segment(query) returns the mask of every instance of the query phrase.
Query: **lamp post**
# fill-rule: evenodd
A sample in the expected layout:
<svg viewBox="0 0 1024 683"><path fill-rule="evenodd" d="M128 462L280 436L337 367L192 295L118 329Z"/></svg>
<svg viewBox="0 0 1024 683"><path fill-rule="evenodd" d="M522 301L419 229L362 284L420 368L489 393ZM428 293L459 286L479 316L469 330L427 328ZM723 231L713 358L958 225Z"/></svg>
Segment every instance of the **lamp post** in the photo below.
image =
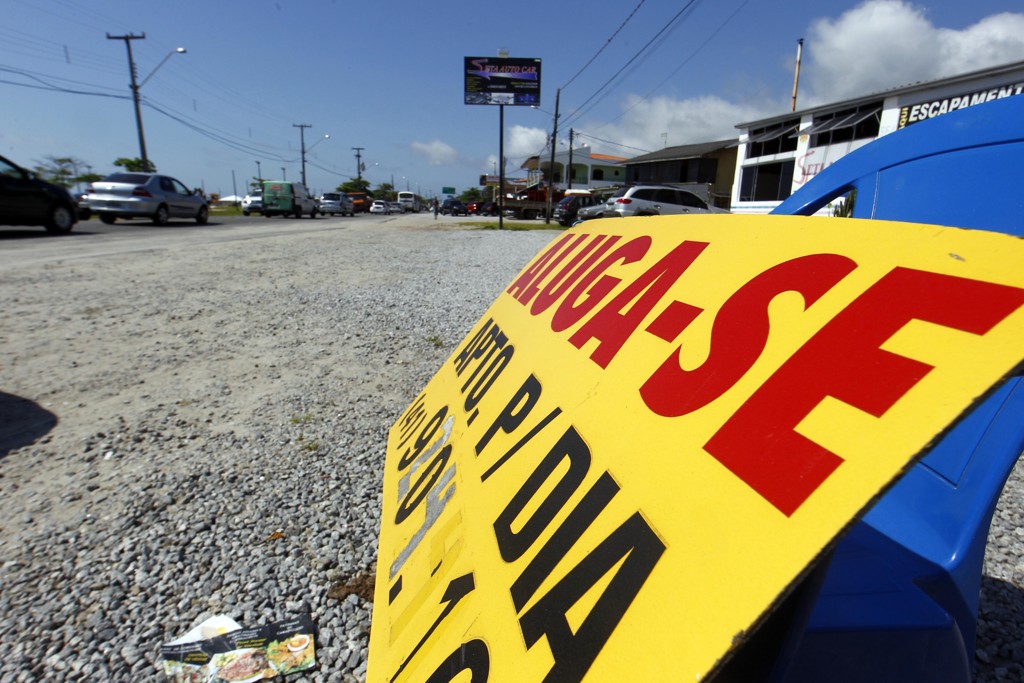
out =
<svg viewBox="0 0 1024 683"><path fill-rule="evenodd" d="M141 159L144 170L148 172L151 168L145 143L144 131L142 122L139 90L173 54L183 54L187 52L185 48L179 47L167 54L141 83L137 83L136 76L136 67L132 55L131 40L145 39L145 32L141 35L130 34L119 36L113 36L107 33L107 39L124 41L126 46L131 80L130 86L132 94L140 148Z"/></svg>

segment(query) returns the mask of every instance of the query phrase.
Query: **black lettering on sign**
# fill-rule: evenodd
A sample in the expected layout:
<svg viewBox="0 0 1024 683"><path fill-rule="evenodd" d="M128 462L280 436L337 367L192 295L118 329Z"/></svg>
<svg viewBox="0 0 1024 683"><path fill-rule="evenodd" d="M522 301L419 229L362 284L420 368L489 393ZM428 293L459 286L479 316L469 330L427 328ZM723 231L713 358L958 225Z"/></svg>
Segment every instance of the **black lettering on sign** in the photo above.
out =
<svg viewBox="0 0 1024 683"><path fill-rule="evenodd" d="M396 425L398 429L399 439L396 448L400 449L405 443L415 432L426 416L426 412L423 403L425 398L425 394L421 393L398 421Z"/></svg>
<svg viewBox="0 0 1024 683"><path fill-rule="evenodd" d="M437 482L447 464L452 451L452 445L447 445L418 472L416 480L400 503L395 518L395 524L400 525L424 499Z"/></svg>
<svg viewBox="0 0 1024 683"><path fill-rule="evenodd" d="M456 357L454 362L457 375L461 374L483 340L493 324L493 319L488 319L480 329L466 344Z"/></svg>
<svg viewBox="0 0 1024 683"><path fill-rule="evenodd" d="M466 683L485 683L488 679L489 673L489 653L484 641L476 639L467 643L463 643L458 649L452 652L446 660L440 664L431 676L427 679L426 683L447 683L454 680L462 671L469 670L472 674L468 682L464 678L460 679Z"/></svg>
<svg viewBox="0 0 1024 683"><path fill-rule="evenodd" d="M526 605L544 580L600 514L620 489L609 473L605 471L545 544L512 585L510 593L517 611L521 611Z"/></svg>
<svg viewBox="0 0 1024 683"><path fill-rule="evenodd" d="M514 353L514 346L506 345L490 363L484 373L476 383L469 391L465 398L464 407L465 412L471 412L466 424L472 424L479 412L476 407L479 402L490 388L493 383L509 363ZM463 392L478 374L483 365L481 364L463 388Z"/></svg>
<svg viewBox="0 0 1024 683"><path fill-rule="evenodd" d="M591 460L590 451L574 427L570 426L499 515L493 526L502 559L506 562L513 562L522 556L536 541L581 484L589 468ZM512 531L513 524L559 465L565 459L569 459L569 468L528 520L521 524L518 532Z"/></svg>
<svg viewBox="0 0 1024 683"><path fill-rule="evenodd" d="M475 589L475 581L472 573L468 573L452 580L448 585L441 599L441 603L445 604L444 608L403 662L390 680L394 682L405 669L416 654L428 640L433 633L444 620L455 608L459 602Z"/></svg>
<svg viewBox="0 0 1024 683"><path fill-rule="evenodd" d="M432 495L427 495L423 522L419 528L393 562L390 571L390 576L393 580L408 558L416 549L423 540L427 532L432 529L456 491L455 485L451 483L455 478L456 468L453 463L435 483L431 490L436 492ZM391 601L396 597L401 588L399 587L392 596ZM441 540L435 537L434 542Z"/></svg>
<svg viewBox="0 0 1024 683"><path fill-rule="evenodd" d="M517 429L533 408L540 396L542 389L540 382L535 375L531 374L513 396L505 407L477 443L474 450L478 456L488 444L499 428L508 435Z"/></svg>
<svg viewBox="0 0 1024 683"><path fill-rule="evenodd" d="M500 329L490 318L484 326L466 345L455 359L455 366L457 375L461 376L472 361L479 361L477 369L486 361L495 350L504 347L508 340L507 336Z"/></svg>
<svg viewBox="0 0 1024 683"><path fill-rule="evenodd" d="M543 680L547 683L561 683L581 681L650 575L666 547L637 511L603 541L520 618L520 627L528 648L532 647L542 636L546 636L555 663ZM618 568L575 634L571 629L565 614L617 564Z"/></svg>
<svg viewBox="0 0 1024 683"><path fill-rule="evenodd" d="M400 471L404 470L420 456L425 454L425 449L430 448L426 453L426 457L430 457L440 446L448 441L452 430L453 418L446 420L448 407L443 406L422 430L414 446L406 450L399 460L397 468ZM435 439L438 429L444 426L444 431L441 438Z"/></svg>

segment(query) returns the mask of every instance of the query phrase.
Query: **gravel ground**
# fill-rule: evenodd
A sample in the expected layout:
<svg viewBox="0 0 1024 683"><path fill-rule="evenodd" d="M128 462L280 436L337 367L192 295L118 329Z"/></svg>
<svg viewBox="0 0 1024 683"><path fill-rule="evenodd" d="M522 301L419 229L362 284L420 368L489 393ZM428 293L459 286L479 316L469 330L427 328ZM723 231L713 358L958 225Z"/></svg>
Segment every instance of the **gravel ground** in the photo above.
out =
<svg viewBox="0 0 1024 683"><path fill-rule="evenodd" d="M205 243L78 250L88 235L42 242L69 251L62 260L0 257L0 341L5 351L0 373L0 489L6 513L0 523L0 681L160 681L158 647L213 614L226 614L249 626L309 613L319 626L318 671L288 678L290 683L364 680L384 448L388 428L509 280L555 234L551 232L469 231L452 222L406 217L385 222L322 222L323 229ZM987 559L979 630L978 681L1024 681L1024 472L1018 467L996 513Z"/></svg>

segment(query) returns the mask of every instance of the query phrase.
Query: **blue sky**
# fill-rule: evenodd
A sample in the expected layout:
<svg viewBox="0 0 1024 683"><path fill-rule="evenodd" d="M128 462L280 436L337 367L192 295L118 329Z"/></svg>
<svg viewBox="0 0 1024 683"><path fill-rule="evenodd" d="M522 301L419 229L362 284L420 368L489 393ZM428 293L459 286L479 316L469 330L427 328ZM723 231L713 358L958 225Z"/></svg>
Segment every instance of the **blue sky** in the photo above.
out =
<svg viewBox="0 0 1024 683"><path fill-rule="evenodd" d="M146 149L160 170L208 192L241 193L253 176L300 178L300 128L305 123L308 183L315 192L330 189L356 174L355 147L360 147L365 179L431 195L450 185L461 191L498 167L499 108L463 103L463 57L496 55L502 47L512 56L542 58L542 110L505 106L506 173L517 177L522 160L543 150L552 125L556 91L561 87L559 145L566 145L569 127L593 151L629 157L666 146L730 138L737 123L789 111L798 38L805 39L798 108L1024 59L1024 7L1019 0L937 0L921 3L898 0L568 0L547 3L419 2L356 3L343 0L180 0L168 3L134 0L0 0L0 154L31 168L48 156L72 156L99 173L112 172L114 158L139 156L124 40L107 40L107 35L146 34L131 44L142 89ZM160 61L181 45L188 51Z"/></svg>

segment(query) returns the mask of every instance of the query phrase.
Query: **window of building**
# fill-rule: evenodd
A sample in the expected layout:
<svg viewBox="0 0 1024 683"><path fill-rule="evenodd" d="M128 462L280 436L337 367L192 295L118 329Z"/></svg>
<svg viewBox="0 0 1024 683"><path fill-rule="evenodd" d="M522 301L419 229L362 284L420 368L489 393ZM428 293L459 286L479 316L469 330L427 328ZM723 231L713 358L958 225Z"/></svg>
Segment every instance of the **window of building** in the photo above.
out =
<svg viewBox="0 0 1024 683"><path fill-rule="evenodd" d="M783 162L773 163L744 167L741 176L739 201L780 201L787 198L791 194L795 161L790 160Z"/></svg>
<svg viewBox="0 0 1024 683"><path fill-rule="evenodd" d="M764 128L752 129L748 135L747 146L747 157L751 158L795 151L797 146L797 138L790 135L796 131L799 125L799 119L792 119L785 122Z"/></svg>
<svg viewBox="0 0 1024 683"><path fill-rule="evenodd" d="M801 135L811 135L810 147L819 147L853 140L874 138L878 136L880 124L881 102L876 102L856 108L832 112L815 119L811 127L794 133L794 137Z"/></svg>
<svg viewBox="0 0 1024 683"><path fill-rule="evenodd" d="M600 181L604 180L604 169L598 168L594 168L592 172L592 179Z"/></svg>

